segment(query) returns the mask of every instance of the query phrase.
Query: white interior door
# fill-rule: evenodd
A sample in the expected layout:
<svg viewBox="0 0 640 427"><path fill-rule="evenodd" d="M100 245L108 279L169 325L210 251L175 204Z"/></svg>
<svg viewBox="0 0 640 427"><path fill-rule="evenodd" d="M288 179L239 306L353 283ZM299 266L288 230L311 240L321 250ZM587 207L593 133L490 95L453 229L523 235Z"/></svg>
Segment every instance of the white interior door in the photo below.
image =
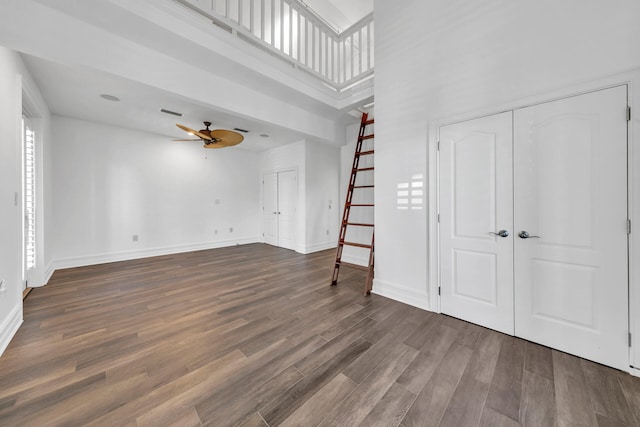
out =
<svg viewBox="0 0 640 427"><path fill-rule="evenodd" d="M514 334L513 299L513 258L512 113L508 112L442 127L440 131L440 205L441 309L443 313L510 334Z"/></svg>
<svg viewBox="0 0 640 427"><path fill-rule="evenodd" d="M297 173L295 170L278 172L278 246L291 250L295 249L296 233L297 199Z"/></svg>
<svg viewBox="0 0 640 427"><path fill-rule="evenodd" d="M270 173L263 176L263 222L264 242L271 245L278 246L278 222L277 218L278 204L278 177L277 173Z"/></svg>
<svg viewBox="0 0 640 427"><path fill-rule="evenodd" d="M515 279L515 331L518 336L604 364L623 369L628 367L627 166L627 87L622 86L517 110L514 114L514 174L515 190L514 199L515 233L528 232L529 238L514 237Z"/></svg>

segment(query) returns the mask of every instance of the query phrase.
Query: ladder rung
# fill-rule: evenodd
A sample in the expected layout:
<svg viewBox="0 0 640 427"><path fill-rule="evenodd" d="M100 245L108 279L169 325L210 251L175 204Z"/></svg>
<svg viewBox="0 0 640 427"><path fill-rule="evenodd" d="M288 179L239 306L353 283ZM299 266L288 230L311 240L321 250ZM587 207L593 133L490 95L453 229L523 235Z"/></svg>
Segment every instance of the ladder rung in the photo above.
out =
<svg viewBox="0 0 640 427"><path fill-rule="evenodd" d="M359 153L356 154L363 156L366 155L370 155L374 154L374 150L366 150L368 151L363 151Z"/></svg>
<svg viewBox="0 0 640 427"><path fill-rule="evenodd" d="M338 261L337 260L336 265L344 266L356 269L367 271L369 268L368 266L364 266L356 264L346 262L342 261Z"/></svg>
<svg viewBox="0 0 640 427"><path fill-rule="evenodd" d="M374 170L374 167L368 167L364 168L354 169L354 171L358 172Z"/></svg>
<svg viewBox="0 0 640 427"><path fill-rule="evenodd" d="M366 135L359 137L359 140L365 140L372 139L374 138L374 134L369 134L371 135Z"/></svg>
<svg viewBox="0 0 640 427"><path fill-rule="evenodd" d="M358 186L353 186L354 190L356 188L374 188L374 185L362 185Z"/></svg>
<svg viewBox="0 0 640 427"><path fill-rule="evenodd" d="M363 223L355 223L347 222L346 225L356 226L369 227L373 227L374 225L375 224Z"/></svg>
<svg viewBox="0 0 640 427"><path fill-rule="evenodd" d="M369 125L374 124L374 119L370 119L372 120L368 120L364 122L364 124L365 126Z"/></svg>
<svg viewBox="0 0 640 427"><path fill-rule="evenodd" d="M371 245L364 244L360 243L343 241L338 243L340 244L350 246L365 248L371 248Z"/></svg>
<svg viewBox="0 0 640 427"><path fill-rule="evenodd" d="M347 206L356 207L372 207L375 205L373 204L359 204L347 203Z"/></svg>

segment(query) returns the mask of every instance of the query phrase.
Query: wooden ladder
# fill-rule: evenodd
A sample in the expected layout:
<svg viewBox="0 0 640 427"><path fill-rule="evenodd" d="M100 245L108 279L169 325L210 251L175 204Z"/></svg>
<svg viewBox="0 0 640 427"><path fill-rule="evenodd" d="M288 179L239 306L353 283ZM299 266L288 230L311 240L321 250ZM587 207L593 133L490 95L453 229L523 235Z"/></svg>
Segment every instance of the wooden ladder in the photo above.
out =
<svg viewBox="0 0 640 427"><path fill-rule="evenodd" d="M373 189L374 185L357 185L356 180L358 173L367 172L373 173L374 167L359 167L360 160L362 156L372 156L374 152L373 148L369 149L363 150L363 143L366 141L373 143L374 133L366 134L366 128L374 123L374 119L368 120L368 113L363 113L362 115L359 133L357 141L351 173L340 230L335 262L331 285L337 285L338 277L341 265L367 271L367 274L364 287L364 295L369 295L372 288L372 284L374 271L374 240L373 223L349 222L351 207L366 208L374 208L374 203L352 203L354 191L369 188ZM351 246L369 249L368 265L366 266L346 262L342 261L342 254L344 246ZM370 227L372 231L371 238L371 243L362 243L346 241L347 226L358 227Z"/></svg>

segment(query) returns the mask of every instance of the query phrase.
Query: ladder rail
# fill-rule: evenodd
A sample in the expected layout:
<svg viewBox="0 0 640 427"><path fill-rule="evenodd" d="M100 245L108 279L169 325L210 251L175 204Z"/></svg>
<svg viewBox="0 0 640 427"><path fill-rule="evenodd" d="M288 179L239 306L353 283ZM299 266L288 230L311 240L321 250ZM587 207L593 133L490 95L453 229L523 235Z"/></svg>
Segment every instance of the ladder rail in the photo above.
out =
<svg viewBox="0 0 640 427"><path fill-rule="evenodd" d="M374 229L374 224L369 224L349 221L352 207L373 207L374 203L353 203L354 189L373 188L375 185L356 185L357 174L364 172L373 171L375 167L366 167L360 168L360 157L374 155L374 149L362 151L363 142L374 139L374 134L365 135L367 126L374 124L374 119L368 119L368 113L363 113L355 149L351 172L340 229L331 284L336 286L341 266L345 266L359 269L367 271L367 274L364 287L364 295L369 295L372 288L372 284L374 271L374 232L372 232L371 244L366 244L346 241L346 234L348 226L367 227ZM367 266L362 266L342 261L342 256L344 245L369 249L369 258Z"/></svg>

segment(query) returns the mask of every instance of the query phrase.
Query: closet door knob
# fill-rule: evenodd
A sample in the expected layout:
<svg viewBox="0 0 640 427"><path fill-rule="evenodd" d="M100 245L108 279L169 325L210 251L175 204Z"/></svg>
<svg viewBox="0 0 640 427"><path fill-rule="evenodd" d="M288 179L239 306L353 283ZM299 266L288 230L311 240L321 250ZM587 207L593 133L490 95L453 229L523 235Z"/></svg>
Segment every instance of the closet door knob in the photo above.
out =
<svg viewBox="0 0 640 427"><path fill-rule="evenodd" d="M509 236L509 232L506 230L500 230L497 232L489 232L492 234L505 238Z"/></svg>

